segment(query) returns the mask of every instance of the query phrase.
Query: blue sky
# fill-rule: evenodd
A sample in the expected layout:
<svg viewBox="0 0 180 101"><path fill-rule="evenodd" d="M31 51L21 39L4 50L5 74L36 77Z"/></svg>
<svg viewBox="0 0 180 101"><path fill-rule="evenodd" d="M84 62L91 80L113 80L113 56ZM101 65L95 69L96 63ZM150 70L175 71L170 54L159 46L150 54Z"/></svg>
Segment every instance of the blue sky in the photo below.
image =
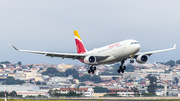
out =
<svg viewBox="0 0 180 101"><path fill-rule="evenodd" d="M97 0L37 0L31 0L27 1L23 0L17 0L9 1L0 1L0 54L0 61L4 61L7 60L13 63L20 61L24 64L37 63L42 63L57 64L61 63L74 64L82 64L76 60L56 58L51 59L50 57L46 57L42 55L20 52L14 50L11 46L12 44L19 48L24 49L44 51L61 52L72 53L76 53L76 50L73 32L74 30L78 30L79 33L88 51L89 50L120 41L128 39L134 39L139 41L141 45L141 52L148 51L170 48L176 43L177 45L177 49L172 51L154 54L148 60L152 62L157 61L162 62L167 61L171 59L176 60L180 59L179 54L180 39L179 41L180 33L180 12L179 14L180 5L179 7L180 1L178 0Z"/></svg>

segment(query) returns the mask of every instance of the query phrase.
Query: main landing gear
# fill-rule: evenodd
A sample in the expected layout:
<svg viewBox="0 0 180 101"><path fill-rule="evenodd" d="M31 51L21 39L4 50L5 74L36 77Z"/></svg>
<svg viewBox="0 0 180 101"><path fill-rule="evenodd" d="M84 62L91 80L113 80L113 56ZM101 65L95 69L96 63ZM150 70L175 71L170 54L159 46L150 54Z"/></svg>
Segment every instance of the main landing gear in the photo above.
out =
<svg viewBox="0 0 180 101"><path fill-rule="evenodd" d="M96 69L96 67L94 66L90 66L89 70L88 71L89 74L92 72L93 75Z"/></svg>
<svg viewBox="0 0 180 101"><path fill-rule="evenodd" d="M121 65L117 71L118 71L118 73L122 72L123 74L125 69L126 71L126 66L123 66L125 62L125 60L124 58L121 62Z"/></svg>

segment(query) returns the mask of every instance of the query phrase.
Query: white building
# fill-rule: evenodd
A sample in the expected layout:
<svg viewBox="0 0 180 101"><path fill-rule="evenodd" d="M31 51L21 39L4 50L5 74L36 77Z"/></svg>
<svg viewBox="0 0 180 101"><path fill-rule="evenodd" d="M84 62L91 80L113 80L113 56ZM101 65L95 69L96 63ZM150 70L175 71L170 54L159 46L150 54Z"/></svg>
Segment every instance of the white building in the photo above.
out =
<svg viewBox="0 0 180 101"><path fill-rule="evenodd" d="M9 92L14 91L35 91L39 90L39 87L35 85L0 85L0 91L5 91Z"/></svg>
<svg viewBox="0 0 180 101"><path fill-rule="evenodd" d="M53 77L51 78L50 79L48 83L47 81L47 85L58 85L71 84L71 82L65 77Z"/></svg>
<svg viewBox="0 0 180 101"><path fill-rule="evenodd" d="M109 89L109 94L118 94L120 96L124 96L122 97L127 96L134 96L134 94L133 90L129 89Z"/></svg>
<svg viewBox="0 0 180 101"><path fill-rule="evenodd" d="M17 91L17 93L16 91L17 95L22 95L22 97L30 96L34 96L43 95L49 97L49 95L48 91Z"/></svg>

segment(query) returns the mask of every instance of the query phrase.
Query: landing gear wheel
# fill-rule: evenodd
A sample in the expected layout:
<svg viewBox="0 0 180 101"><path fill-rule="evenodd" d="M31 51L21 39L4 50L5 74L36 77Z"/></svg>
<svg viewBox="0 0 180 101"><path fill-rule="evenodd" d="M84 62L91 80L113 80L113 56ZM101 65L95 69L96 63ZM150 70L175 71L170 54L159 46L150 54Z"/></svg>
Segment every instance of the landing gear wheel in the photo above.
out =
<svg viewBox="0 0 180 101"><path fill-rule="evenodd" d="M123 69L122 66L119 67L120 71L124 70Z"/></svg>
<svg viewBox="0 0 180 101"><path fill-rule="evenodd" d="M91 65L90 70L93 70L92 66Z"/></svg>
<svg viewBox="0 0 180 101"><path fill-rule="evenodd" d="M122 70L126 70L126 66L124 66L123 65Z"/></svg>
<svg viewBox="0 0 180 101"><path fill-rule="evenodd" d="M134 60L130 60L130 63L134 63Z"/></svg>
<svg viewBox="0 0 180 101"><path fill-rule="evenodd" d="M89 75L91 72L91 70L88 70Z"/></svg>
<svg viewBox="0 0 180 101"><path fill-rule="evenodd" d="M92 74L94 74L94 70L92 70Z"/></svg>
<svg viewBox="0 0 180 101"><path fill-rule="evenodd" d="M119 74L121 72L119 68L117 71Z"/></svg>
<svg viewBox="0 0 180 101"><path fill-rule="evenodd" d="M94 70L96 70L96 67L94 67Z"/></svg>

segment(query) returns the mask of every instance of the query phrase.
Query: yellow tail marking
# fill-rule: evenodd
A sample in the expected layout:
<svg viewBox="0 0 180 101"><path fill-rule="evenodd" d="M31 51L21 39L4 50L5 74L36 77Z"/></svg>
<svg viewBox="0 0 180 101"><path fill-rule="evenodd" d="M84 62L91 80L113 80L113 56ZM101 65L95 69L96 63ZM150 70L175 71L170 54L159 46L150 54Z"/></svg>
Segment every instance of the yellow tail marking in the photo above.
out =
<svg viewBox="0 0 180 101"><path fill-rule="evenodd" d="M75 30L74 33L75 37L76 35L81 41L81 39L79 35L77 30Z"/></svg>

